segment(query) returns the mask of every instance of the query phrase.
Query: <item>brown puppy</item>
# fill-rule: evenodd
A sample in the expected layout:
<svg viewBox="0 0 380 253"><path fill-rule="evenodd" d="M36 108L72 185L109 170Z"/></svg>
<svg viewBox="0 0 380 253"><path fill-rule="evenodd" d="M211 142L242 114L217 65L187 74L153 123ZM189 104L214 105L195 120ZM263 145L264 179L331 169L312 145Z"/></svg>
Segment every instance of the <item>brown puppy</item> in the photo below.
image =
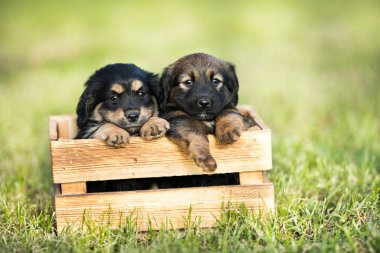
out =
<svg viewBox="0 0 380 253"><path fill-rule="evenodd" d="M159 103L164 105L162 117L169 121L171 127L167 134L171 140L183 147L195 161L198 166L202 167L205 171L212 172L217 168L217 164L211 154L208 141L207 134L214 134L219 142L223 144L227 144L232 143L238 140L242 132L254 124L247 118L243 117L236 107L238 100L238 90L239 86L238 79L236 75L234 65L207 54L199 53L195 53L181 58L172 64L165 68L161 78L161 83L163 92Z"/></svg>
<svg viewBox="0 0 380 253"><path fill-rule="evenodd" d="M122 64L110 64L98 70L90 77L86 83L86 87L80 98L77 108L77 124L79 128L77 139L81 139L94 138L103 140L109 145L117 147L123 146L129 142L130 135L140 135L146 139L156 138L164 135L169 127L169 123L165 120L158 117L158 107L157 98L160 92L159 81L157 75L142 69L133 64Z"/></svg>

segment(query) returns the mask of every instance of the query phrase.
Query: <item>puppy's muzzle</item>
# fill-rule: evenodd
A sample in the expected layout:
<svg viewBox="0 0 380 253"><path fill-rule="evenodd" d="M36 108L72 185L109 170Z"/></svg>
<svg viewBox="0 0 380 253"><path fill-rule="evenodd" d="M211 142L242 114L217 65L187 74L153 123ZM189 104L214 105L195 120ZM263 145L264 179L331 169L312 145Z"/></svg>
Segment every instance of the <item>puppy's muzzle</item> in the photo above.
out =
<svg viewBox="0 0 380 253"><path fill-rule="evenodd" d="M200 98L197 102L197 106L204 109L209 107L211 106L211 102L210 99L206 98Z"/></svg>
<svg viewBox="0 0 380 253"><path fill-rule="evenodd" d="M129 122L136 122L138 120L139 116L139 112L137 111L130 111L126 113L126 116Z"/></svg>

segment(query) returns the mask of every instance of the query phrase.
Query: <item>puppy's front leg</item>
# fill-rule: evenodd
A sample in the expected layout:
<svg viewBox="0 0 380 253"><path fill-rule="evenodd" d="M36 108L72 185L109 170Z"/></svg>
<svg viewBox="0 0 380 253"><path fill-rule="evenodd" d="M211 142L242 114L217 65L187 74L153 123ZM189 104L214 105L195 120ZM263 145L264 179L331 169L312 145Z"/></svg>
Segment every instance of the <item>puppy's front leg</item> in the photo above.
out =
<svg viewBox="0 0 380 253"><path fill-rule="evenodd" d="M111 123L104 123L97 129L91 137L92 138L99 139L105 141L108 145L116 147L120 147L124 146L129 143L130 134L125 130Z"/></svg>
<svg viewBox="0 0 380 253"><path fill-rule="evenodd" d="M209 142L207 136L207 132L202 130L202 126L197 126L197 122L189 120L181 120L177 122L175 120L174 122L170 121L172 126L168 132L168 136L171 140L179 145L193 158L197 165L205 171L209 172L213 172L217 168L217 164L211 154L209 146Z"/></svg>
<svg viewBox="0 0 380 253"><path fill-rule="evenodd" d="M209 144L207 137L207 135L203 135L196 134L188 136L189 139L188 144L188 148L187 148L190 155L194 160L199 167L203 168L203 170L208 172L212 172L216 170L217 166L216 162L212 156L210 151Z"/></svg>
<svg viewBox="0 0 380 253"><path fill-rule="evenodd" d="M218 141L222 144L228 144L232 143L236 141L240 138L242 132L247 128L244 123L244 118L236 108L230 108L232 109L227 109L223 111L221 115L216 118L215 129L215 135Z"/></svg>

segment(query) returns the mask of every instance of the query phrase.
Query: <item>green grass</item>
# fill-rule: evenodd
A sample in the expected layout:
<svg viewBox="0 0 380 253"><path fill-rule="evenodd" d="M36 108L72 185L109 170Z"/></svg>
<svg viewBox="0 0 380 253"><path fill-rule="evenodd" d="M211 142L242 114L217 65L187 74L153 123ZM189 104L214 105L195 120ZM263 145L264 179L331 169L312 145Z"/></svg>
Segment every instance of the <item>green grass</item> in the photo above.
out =
<svg viewBox="0 0 380 253"><path fill-rule="evenodd" d="M380 51L380 5L375 1L338 1L330 2L292 1L192 1L177 3L166 1L84 1L80 3L73 1L7 1L0 3L0 251L49 251L196 252L250 252L254 251L275 252L380 252L380 246ZM59 236L55 236L47 121L48 116L54 114L73 114L85 80L96 69L111 62L132 62L151 71L159 72L168 64L185 54L200 51L211 53L236 64L240 81L240 103L253 105L273 131L273 170L268 173L275 186L276 212L270 217L261 221L244 208L226 210L214 229L201 229L195 225L184 230L150 231L145 234L136 233L132 222L126 227L114 230L104 226L93 226L90 234L70 231Z"/></svg>

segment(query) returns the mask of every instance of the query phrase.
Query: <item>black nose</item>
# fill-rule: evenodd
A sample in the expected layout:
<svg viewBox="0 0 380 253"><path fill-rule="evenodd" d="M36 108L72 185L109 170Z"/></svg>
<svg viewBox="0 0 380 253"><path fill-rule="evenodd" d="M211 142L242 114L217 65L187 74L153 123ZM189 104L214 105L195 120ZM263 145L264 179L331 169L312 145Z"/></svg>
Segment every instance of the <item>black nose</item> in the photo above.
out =
<svg viewBox="0 0 380 253"><path fill-rule="evenodd" d="M198 107L204 108L209 107L210 107L211 103L210 99L206 98L202 98L197 101Z"/></svg>
<svg viewBox="0 0 380 253"><path fill-rule="evenodd" d="M139 116L139 113L137 112L128 112L126 116L127 116L128 120L131 122L136 122Z"/></svg>

